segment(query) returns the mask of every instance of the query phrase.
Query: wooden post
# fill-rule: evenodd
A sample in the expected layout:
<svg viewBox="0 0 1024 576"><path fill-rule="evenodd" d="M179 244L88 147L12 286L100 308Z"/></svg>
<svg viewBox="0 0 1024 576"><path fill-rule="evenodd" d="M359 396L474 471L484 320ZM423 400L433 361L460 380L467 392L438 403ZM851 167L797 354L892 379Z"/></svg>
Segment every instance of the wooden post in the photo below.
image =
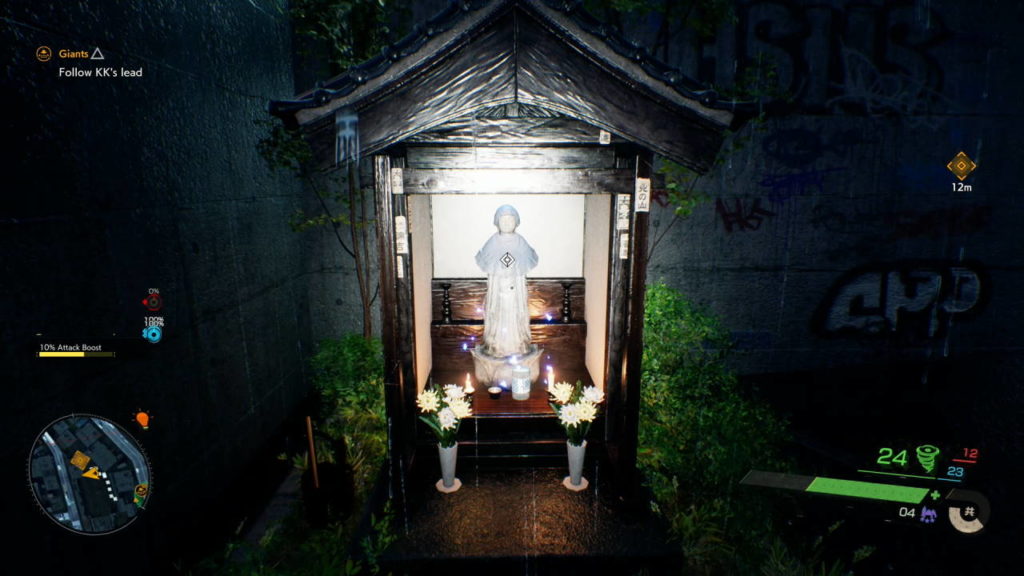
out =
<svg viewBox="0 0 1024 576"><path fill-rule="evenodd" d="M311 472L312 472L313 484L315 489L319 489L319 481L317 459L316 455L314 438L311 417L306 415L306 427L308 443L308 454Z"/></svg>
<svg viewBox="0 0 1024 576"><path fill-rule="evenodd" d="M415 454L415 438L417 418L416 400L418 380L415 371L416 362L415 353L415 321L414 308L412 252L415 231L411 230L407 199L408 195L404 193L394 194L395 190L391 189L393 219L404 218L405 226L404 253L395 255L396 276L395 285L397 295L395 325L396 335L396 352L400 367L400 380L404 415L402 423L405 427L404 461L407 471L412 465L412 461ZM405 158L391 158L392 167L405 168ZM403 248L396 243L396 252Z"/></svg>
<svg viewBox="0 0 1024 576"><path fill-rule="evenodd" d="M613 469L617 470L621 464L619 456L623 440L622 413L624 394L622 377L627 334L626 316L628 309L630 263L628 256L624 258L620 249L623 242L628 242L630 233L628 215L632 209L630 195L622 194L612 194L612 201L610 227L611 233L609 252L608 307L605 382L606 394L605 441ZM619 218L626 214L626 219Z"/></svg>
<svg viewBox="0 0 1024 576"><path fill-rule="evenodd" d="M377 155L373 157L376 207L376 217L380 263L381 329L384 357L384 376L388 439L389 497L395 499L399 510L405 510L405 503L402 499L401 482L407 472L414 439L410 430L415 417L406 402L408 384L414 381L406 377L406 363L409 347L404 341L412 336L404 332L400 319L409 304L402 304L403 283L399 280L400 275L408 279L407 262L399 262L396 243L396 203L392 195L390 174L391 160L387 155ZM404 197L401 207L404 213Z"/></svg>
<svg viewBox="0 0 1024 576"><path fill-rule="evenodd" d="M635 211L636 199L634 195L632 219L632 235L629 252L630 282L627 317L625 361L623 367L622 381L624 388L624 403L622 421L624 439L619 450L619 492L630 501L638 496L639 478L637 472L637 448L641 398L644 310L646 283L646 271L649 223L649 213ZM653 153L642 150L637 156L636 167L636 178L651 178L653 163Z"/></svg>

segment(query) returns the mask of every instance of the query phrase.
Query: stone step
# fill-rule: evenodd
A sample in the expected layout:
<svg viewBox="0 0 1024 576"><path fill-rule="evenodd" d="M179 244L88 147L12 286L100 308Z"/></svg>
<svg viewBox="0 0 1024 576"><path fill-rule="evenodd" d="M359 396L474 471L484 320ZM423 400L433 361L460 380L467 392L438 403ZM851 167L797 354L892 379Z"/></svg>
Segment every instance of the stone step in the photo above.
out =
<svg viewBox="0 0 1024 576"><path fill-rule="evenodd" d="M459 443L459 460L489 460L494 461L504 459L516 460L533 458L549 460L554 458L559 465L563 465L566 458L567 448L565 439L559 440L536 441L528 443L490 443L463 441ZM437 447L435 443L417 445L418 462L437 460ZM598 450L603 450L603 444L596 442L588 442L588 453Z"/></svg>
<svg viewBox="0 0 1024 576"><path fill-rule="evenodd" d="M539 442L557 441L564 444L567 434L552 413L550 416L533 416L486 418L472 418L462 422L457 440L461 443L506 444L528 444ZM431 444L434 439L433 433L423 422L417 422L417 437L420 443ZM604 415L599 415L591 425L588 440L602 437L605 424Z"/></svg>

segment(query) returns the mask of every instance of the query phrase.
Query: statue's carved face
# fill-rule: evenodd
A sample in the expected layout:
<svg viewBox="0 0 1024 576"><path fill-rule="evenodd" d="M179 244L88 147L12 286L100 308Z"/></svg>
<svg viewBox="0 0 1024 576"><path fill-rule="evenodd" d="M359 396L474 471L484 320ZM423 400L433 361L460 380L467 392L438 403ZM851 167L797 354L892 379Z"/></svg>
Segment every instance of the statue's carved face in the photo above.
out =
<svg viewBox="0 0 1024 576"><path fill-rule="evenodd" d="M499 217L498 224L498 228L500 232L506 234L514 232L516 227L516 219L514 215L510 214L504 214Z"/></svg>

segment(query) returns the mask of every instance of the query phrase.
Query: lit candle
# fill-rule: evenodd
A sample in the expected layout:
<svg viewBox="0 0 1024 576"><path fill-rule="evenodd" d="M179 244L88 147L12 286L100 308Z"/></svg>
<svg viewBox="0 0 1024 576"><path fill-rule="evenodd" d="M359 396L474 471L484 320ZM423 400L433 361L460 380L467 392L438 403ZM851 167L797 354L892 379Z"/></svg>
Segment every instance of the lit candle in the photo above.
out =
<svg viewBox="0 0 1024 576"><path fill-rule="evenodd" d="M549 365L547 368L547 382L549 388L555 384L554 375L553 367Z"/></svg>
<svg viewBox="0 0 1024 576"><path fill-rule="evenodd" d="M466 372L466 377L464 390L466 394L473 394L475 391L474 387L472 386L470 374Z"/></svg>

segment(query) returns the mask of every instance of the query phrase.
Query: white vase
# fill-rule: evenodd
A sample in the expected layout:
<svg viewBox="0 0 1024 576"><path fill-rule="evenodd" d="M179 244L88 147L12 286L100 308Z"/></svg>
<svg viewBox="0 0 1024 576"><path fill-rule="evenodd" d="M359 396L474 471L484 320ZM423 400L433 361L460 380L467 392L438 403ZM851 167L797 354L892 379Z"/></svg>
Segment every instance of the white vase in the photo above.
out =
<svg viewBox="0 0 1024 576"><path fill-rule="evenodd" d="M585 439L581 445L575 445L568 441L567 443L569 470L569 475L563 481L563 485L567 488L574 491L580 491L586 489L589 483L582 475L583 471L587 441Z"/></svg>
<svg viewBox="0 0 1024 576"><path fill-rule="evenodd" d="M439 442L438 446L442 477L436 484L437 490L444 493L452 493L458 490L461 486L461 481L455 476L458 442L449 447L442 447Z"/></svg>

